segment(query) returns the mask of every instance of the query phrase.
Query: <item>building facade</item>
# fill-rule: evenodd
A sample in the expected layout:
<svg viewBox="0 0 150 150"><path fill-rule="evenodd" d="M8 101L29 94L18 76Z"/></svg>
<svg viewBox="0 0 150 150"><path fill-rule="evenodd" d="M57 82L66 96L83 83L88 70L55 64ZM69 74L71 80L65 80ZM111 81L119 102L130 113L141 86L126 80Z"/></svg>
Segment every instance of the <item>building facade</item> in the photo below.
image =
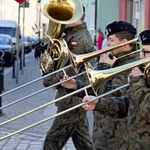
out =
<svg viewBox="0 0 150 150"><path fill-rule="evenodd" d="M146 29L150 29L150 8L149 10L150 6L150 1L148 0L120 0L120 5L119 3L120 10L119 15L120 13L119 18L119 20L124 20L129 22L133 24L137 29L138 33Z"/></svg>
<svg viewBox="0 0 150 150"><path fill-rule="evenodd" d="M82 0L83 5L85 5L86 9L86 19L89 29L91 32L92 36L95 36L95 33L96 29L101 28L102 31L105 32L105 29L106 25L114 21L118 21L120 20L129 22L133 24L137 29L138 33L146 29L150 29L150 0Z"/></svg>
<svg viewBox="0 0 150 150"><path fill-rule="evenodd" d="M32 27L36 24L38 26L42 28L42 25L48 23L48 19L45 17L41 11L40 4L39 5L38 0L25 0L29 2L29 7L23 7L22 3L19 12L19 3L18 3L14 0L0 0L0 19L9 20L14 20L18 22L18 20L20 25L21 31L22 34L24 29L24 35L34 36L35 34Z"/></svg>
<svg viewBox="0 0 150 150"><path fill-rule="evenodd" d="M85 6L86 10L86 15L85 20L87 23L88 28L94 40L96 29L100 28L104 32L106 25L116 20L120 20L127 21L131 23L137 28L138 32L138 33L144 30L145 29L150 29L150 0L80 0L81 3ZM21 31L22 33L24 28L24 34L27 35L34 36L34 32L32 28L36 23L41 28L42 28L44 24L48 25L48 18L46 18L40 10L41 10L40 5L38 0L27 0L25 1L29 1L29 7L24 7L26 8L20 7L20 23ZM14 0L0 0L0 19L7 19L14 20L18 21L19 11L18 13L19 8L19 4ZM44 34L43 32L41 36L45 35Z"/></svg>

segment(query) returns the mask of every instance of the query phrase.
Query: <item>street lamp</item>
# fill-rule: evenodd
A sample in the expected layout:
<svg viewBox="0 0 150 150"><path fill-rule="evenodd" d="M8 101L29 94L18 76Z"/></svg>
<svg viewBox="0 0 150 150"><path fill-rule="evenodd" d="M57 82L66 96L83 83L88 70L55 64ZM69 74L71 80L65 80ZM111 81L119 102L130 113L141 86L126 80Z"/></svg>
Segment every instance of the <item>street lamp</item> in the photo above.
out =
<svg viewBox="0 0 150 150"><path fill-rule="evenodd" d="M97 25L97 0L95 0L95 25L94 29L95 27L94 31L95 30L94 43L96 46L96 37Z"/></svg>
<svg viewBox="0 0 150 150"><path fill-rule="evenodd" d="M38 11L39 15L38 14L39 18L39 20L38 18L39 22L39 29L41 29L41 13L40 8L41 0L38 0L38 9L39 13ZM39 33L39 41L40 43L40 38L41 34L40 36L40 30Z"/></svg>

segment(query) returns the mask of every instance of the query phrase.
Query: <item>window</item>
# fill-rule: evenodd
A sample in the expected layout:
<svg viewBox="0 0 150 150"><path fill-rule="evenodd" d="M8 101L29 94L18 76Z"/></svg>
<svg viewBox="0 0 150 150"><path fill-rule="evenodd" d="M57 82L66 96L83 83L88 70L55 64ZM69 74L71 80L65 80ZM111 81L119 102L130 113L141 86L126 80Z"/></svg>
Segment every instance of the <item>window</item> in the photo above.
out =
<svg viewBox="0 0 150 150"><path fill-rule="evenodd" d="M144 16L145 6L145 0L128 0L128 5L127 10L128 8L127 13L127 21L133 24L137 29L137 31L138 33L142 31L143 29L144 31L145 16L144 18L145 14Z"/></svg>

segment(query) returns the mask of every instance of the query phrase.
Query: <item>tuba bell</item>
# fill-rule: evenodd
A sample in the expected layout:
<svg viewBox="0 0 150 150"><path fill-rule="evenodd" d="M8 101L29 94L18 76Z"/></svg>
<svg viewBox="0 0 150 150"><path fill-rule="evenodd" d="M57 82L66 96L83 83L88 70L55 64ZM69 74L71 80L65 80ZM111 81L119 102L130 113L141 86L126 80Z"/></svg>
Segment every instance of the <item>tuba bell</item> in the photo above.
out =
<svg viewBox="0 0 150 150"><path fill-rule="evenodd" d="M68 50L69 50L66 42L62 37L63 32L66 24L71 24L75 22L81 18L83 14L83 8L79 1L77 0L41 0L41 9L43 13L49 20L48 28L45 33L46 39L45 37L47 46L44 52L41 56L40 61L40 70L45 73L49 73L54 71L63 67L67 64L70 59L69 57Z"/></svg>

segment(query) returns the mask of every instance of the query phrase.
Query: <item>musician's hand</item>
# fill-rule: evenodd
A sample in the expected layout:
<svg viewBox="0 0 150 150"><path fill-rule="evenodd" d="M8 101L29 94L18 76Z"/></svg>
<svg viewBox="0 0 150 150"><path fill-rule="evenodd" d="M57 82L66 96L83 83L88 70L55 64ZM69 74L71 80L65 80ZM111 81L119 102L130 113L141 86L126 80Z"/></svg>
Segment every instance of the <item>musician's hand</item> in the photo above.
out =
<svg viewBox="0 0 150 150"><path fill-rule="evenodd" d="M99 62L103 62L109 64L110 66L114 66L113 65L116 61L117 58L114 56L113 55L113 59L109 59L111 58L106 54L102 54L100 57L100 58Z"/></svg>
<svg viewBox="0 0 150 150"><path fill-rule="evenodd" d="M94 110L98 102L98 101L95 96L89 95L88 96L84 96L83 100L81 101L86 104L83 106L82 107L86 110ZM94 101L90 102L88 101L92 99L96 99Z"/></svg>
<svg viewBox="0 0 150 150"><path fill-rule="evenodd" d="M129 75L128 78L128 83L132 77L134 77L144 75L144 73L142 73L142 71L137 67L135 67Z"/></svg>
<svg viewBox="0 0 150 150"><path fill-rule="evenodd" d="M44 53L45 49L46 51L47 45L48 44L43 45L45 44L41 42L40 43L39 42L35 48L34 55L34 56L36 59L40 58L41 54Z"/></svg>
<svg viewBox="0 0 150 150"><path fill-rule="evenodd" d="M62 83L61 86L68 89L77 89L76 79L75 81L75 79L71 79L67 81ZM69 79L69 76L65 75L64 74L63 79L60 80L61 82L66 80Z"/></svg>

